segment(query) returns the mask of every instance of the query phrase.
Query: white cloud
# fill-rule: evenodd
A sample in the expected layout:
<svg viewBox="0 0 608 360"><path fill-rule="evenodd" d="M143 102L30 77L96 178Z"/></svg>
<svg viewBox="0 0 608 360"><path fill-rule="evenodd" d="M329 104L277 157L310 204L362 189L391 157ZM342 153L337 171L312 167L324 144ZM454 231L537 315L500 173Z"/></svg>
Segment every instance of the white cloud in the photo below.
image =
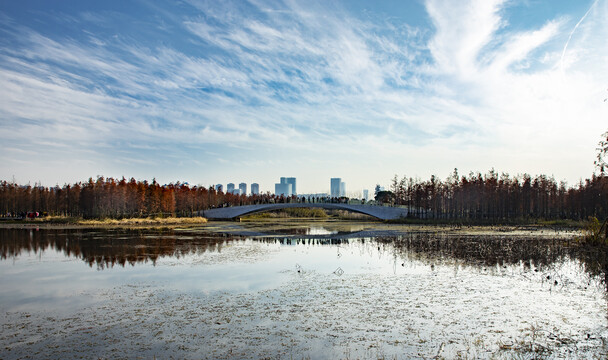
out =
<svg viewBox="0 0 608 360"><path fill-rule="evenodd" d="M436 33L429 45L430 50L437 63L438 67L442 72L455 73L465 76L470 76L474 74L481 50L493 40L493 36L503 24L499 11L506 0L480 0L460 1L456 2L447 0L429 0L425 2L427 10L436 29Z"/></svg>
<svg viewBox="0 0 608 360"><path fill-rule="evenodd" d="M495 56L490 65L491 71L507 71L511 65L523 60L533 51L537 49L558 34L563 22L559 21L551 21L538 30L534 30L524 33L514 34L502 47Z"/></svg>
<svg viewBox="0 0 608 360"><path fill-rule="evenodd" d="M608 47L600 48L599 44L605 44L606 12L596 11L581 24L581 37L572 37L566 59L570 59L566 73L559 71L559 58L555 47L544 46L559 36L565 40L566 18L554 19L537 29L511 33L499 16L506 3L499 1L483 4L473 1L469 6L432 0L426 3L438 31L429 45L437 63L435 70L438 74L445 73L448 79L455 74L458 79L447 82L454 92L442 92L459 103L461 107L470 109L464 117L455 110L445 122L452 123L471 117L481 127L481 132L496 144L486 149L485 155L493 157L498 168L502 162L512 169L519 166L521 171L555 173L573 180L572 173L584 176L592 171L593 144L601 130L600 122L605 127L606 112L593 94L607 83L606 60ZM478 19L469 24L465 14L473 8ZM517 65L527 61L537 61L541 65L534 68ZM581 142L587 143L586 150L579 148ZM587 50L591 48L599 50L592 55ZM459 94L467 94L459 102ZM461 15L449 18L447 14ZM454 65L450 65L449 59L454 59Z"/></svg>

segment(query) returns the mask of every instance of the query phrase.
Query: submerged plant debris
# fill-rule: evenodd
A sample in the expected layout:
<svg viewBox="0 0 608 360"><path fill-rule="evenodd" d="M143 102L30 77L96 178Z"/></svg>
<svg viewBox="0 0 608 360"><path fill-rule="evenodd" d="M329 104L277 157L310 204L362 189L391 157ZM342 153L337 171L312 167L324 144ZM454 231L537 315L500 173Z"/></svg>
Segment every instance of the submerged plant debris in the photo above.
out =
<svg viewBox="0 0 608 360"><path fill-rule="evenodd" d="M93 230L0 230L1 257L0 264L1 308L0 359L42 358L348 358L605 358L608 354L608 323L605 256L577 244L571 236L550 236L414 232L377 236L330 237L335 229L311 230L313 236L278 234L251 237L176 230Z"/></svg>

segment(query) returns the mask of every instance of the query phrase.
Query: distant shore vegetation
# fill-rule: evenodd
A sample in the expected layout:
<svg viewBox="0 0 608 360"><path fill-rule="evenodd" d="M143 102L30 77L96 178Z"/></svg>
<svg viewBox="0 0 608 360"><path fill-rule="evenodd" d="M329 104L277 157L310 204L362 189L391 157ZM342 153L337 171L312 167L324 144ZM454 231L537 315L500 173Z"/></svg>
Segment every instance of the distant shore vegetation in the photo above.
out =
<svg viewBox="0 0 608 360"><path fill-rule="evenodd" d="M608 176L596 175L571 187L544 175L532 176L527 174L512 176L491 170L484 175L472 172L463 177L455 170L445 181L433 176L427 180L394 176L389 190L375 192L375 203L408 207L410 221L458 221L484 223L534 222L560 222L587 220L590 216L602 220L608 218ZM272 194L248 195L227 194L210 187L196 186L180 183L161 185L155 182L99 177L85 182L52 187L21 185L6 181L0 181L0 215L4 218L26 217L34 212L39 216L55 216L78 217L85 219L106 219L186 217L198 216L200 210L217 207L286 202L301 202L305 200L295 197L278 197ZM324 217L325 213L309 213L304 210L294 209L282 212L287 215L300 216ZM342 202L346 199L329 199Z"/></svg>
<svg viewBox="0 0 608 360"><path fill-rule="evenodd" d="M470 172L467 177L459 175L457 168L445 181L433 176L427 181L404 177L400 179L395 175L388 191L376 191L376 201L407 207L411 218L417 219L444 220L514 221L518 220L531 221L585 220L592 216L602 219L608 217L608 177L603 175L593 175L591 179L581 181L573 187L568 187L565 182L556 182L554 178L543 175L533 177L527 174L512 176L504 173L499 174L493 169L485 174Z"/></svg>

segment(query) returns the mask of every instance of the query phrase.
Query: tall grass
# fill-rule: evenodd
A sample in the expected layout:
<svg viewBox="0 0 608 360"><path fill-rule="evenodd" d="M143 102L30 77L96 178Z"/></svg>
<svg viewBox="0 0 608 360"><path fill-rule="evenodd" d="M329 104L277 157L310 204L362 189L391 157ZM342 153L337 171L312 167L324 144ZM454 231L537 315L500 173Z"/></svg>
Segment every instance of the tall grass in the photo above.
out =
<svg viewBox="0 0 608 360"><path fill-rule="evenodd" d="M318 208L286 208L284 209L268 212L255 213L247 215L243 218L251 220L259 219L280 218L324 218L329 217L327 213L324 209Z"/></svg>
<svg viewBox="0 0 608 360"><path fill-rule="evenodd" d="M207 219L200 217L183 217L185 218L170 217L164 218L157 217L153 218L136 218L114 219L108 219L82 220L78 221L78 224L85 225L117 225L124 226L147 225L185 225L202 224L207 222Z"/></svg>

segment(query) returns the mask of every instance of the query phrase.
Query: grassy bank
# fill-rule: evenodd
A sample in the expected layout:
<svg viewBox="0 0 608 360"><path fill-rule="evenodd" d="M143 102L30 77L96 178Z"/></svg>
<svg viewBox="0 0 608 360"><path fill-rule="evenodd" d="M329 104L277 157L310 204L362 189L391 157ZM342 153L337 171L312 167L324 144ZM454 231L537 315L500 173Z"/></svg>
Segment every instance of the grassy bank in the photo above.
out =
<svg viewBox="0 0 608 360"><path fill-rule="evenodd" d="M107 225L112 226L127 226L150 225L160 226L169 225L195 225L207 223L207 219L200 217L189 217L185 218L169 217L162 218L158 217L153 218L137 218L115 219L85 220L79 220L77 224L86 225L103 226Z"/></svg>
<svg viewBox="0 0 608 360"><path fill-rule="evenodd" d="M147 226L184 226L205 224L207 219L200 217L152 217L134 218L112 219L108 218L98 219L84 219L80 217L56 216L47 216L33 219L15 220L9 220L1 222L7 225L59 225L90 226L111 226L124 227Z"/></svg>
<svg viewBox="0 0 608 360"><path fill-rule="evenodd" d="M242 220L254 221L255 220L284 218L285 219L291 218L304 219L327 219L348 220L361 221L378 220L368 215L358 213L344 210L328 210L320 208L287 208L280 210L251 214L242 218Z"/></svg>
<svg viewBox="0 0 608 360"><path fill-rule="evenodd" d="M561 228L582 229L586 227L589 222L582 220L574 220L566 219L554 220L532 219L505 219L501 220L491 219L428 219L406 218L404 219L392 220L386 221L390 223L401 224L430 225L440 225L463 226L531 226L544 227Z"/></svg>
<svg viewBox="0 0 608 360"><path fill-rule="evenodd" d="M324 219L328 217L327 213L324 209L318 208L288 208L274 211L255 213L245 216L241 219L246 220L270 219L277 218L307 218Z"/></svg>

